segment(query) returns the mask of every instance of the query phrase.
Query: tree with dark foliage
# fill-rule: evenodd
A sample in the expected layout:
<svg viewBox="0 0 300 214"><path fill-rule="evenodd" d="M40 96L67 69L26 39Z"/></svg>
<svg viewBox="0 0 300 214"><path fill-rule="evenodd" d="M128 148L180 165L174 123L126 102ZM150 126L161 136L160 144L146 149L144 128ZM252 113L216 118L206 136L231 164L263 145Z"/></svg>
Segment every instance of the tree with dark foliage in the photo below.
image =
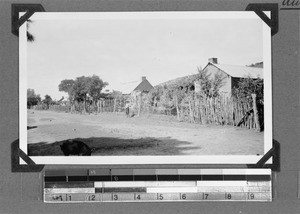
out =
<svg viewBox="0 0 300 214"><path fill-rule="evenodd" d="M50 104L52 103L52 99L50 95L45 95L45 97L43 101L42 102L47 105L47 109L49 109Z"/></svg>
<svg viewBox="0 0 300 214"><path fill-rule="evenodd" d="M62 80L58 87L59 87L59 91L63 91L67 93L68 93L70 102L72 104L75 102L80 102L84 103L84 112L86 112L86 105L87 99L91 100L95 103L99 100L102 95L101 90L108 85L108 83L103 81L99 76L95 75L92 76L87 77L85 76L77 77L75 80L69 79Z"/></svg>
<svg viewBox="0 0 300 214"><path fill-rule="evenodd" d="M238 83L238 87L234 89L233 94L237 99L247 102L252 101L251 94L256 94L257 100L258 103L263 104L264 100L264 88L263 79L257 78L259 79L254 79L250 77L246 77L248 78L244 78Z"/></svg>
<svg viewBox="0 0 300 214"><path fill-rule="evenodd" d="M243 79L238 83L238 87L234 89L233 94L233 98L237 100L239 102L245 102L252 103L252 109L250 109L248 113L251 111L253 111L258 131L262 131L264 128L264 84L263 79L257 78L259 79L253 79L250 77L248 77Z"/></svg>
<svg viewBox="0 0 300 214"><path fill-rule="evenodd" d="M39 104L37 103L41 102L41 98L40 95L35 93L34 89L27 89L27 108L29 109L33 106Z"/></svg>

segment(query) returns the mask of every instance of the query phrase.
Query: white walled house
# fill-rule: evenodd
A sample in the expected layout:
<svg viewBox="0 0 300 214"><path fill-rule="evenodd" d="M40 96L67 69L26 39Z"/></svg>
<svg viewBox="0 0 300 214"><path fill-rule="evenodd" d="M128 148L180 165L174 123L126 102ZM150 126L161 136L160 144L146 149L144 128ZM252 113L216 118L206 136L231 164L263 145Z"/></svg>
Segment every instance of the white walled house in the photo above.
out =
<svg viewBox="0 0 300 214"><path fill-rule="evenodd" d="M232 93L233 89L238 87L238 84L242 79L250 77L251 78L256 79L260 78L263 79L263 68L261 67L243 66L239 65L235 65L219 64L217 58L210 58L208 64L204 67L203 71L207 71L207 74L211 74L212 78L215 74L222 74L220 75L224 78L223 82L223 86L220 89L220 93L230 96ZM197 92L197 86L195 86L196 90ZM262 65L262 63L259 64Z"/></svg>

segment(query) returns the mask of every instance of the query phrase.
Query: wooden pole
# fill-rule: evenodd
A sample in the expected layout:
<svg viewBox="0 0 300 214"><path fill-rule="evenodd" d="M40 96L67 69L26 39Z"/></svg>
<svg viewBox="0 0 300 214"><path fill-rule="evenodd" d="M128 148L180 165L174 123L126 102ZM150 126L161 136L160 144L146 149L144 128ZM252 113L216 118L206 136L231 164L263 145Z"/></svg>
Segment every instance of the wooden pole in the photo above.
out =
<svg viewBox="0 0 300 214"><path fill-rule="evenodd" d="M203 124L202 116L201 109L202 105L201 107L201 103L200 99L201 99L199 96L198 103L198 109L197 107L198 111L198 115L199 123L202 124Z"/></svg>
<svg viewBox="0 0 300 214"><path fill-rule="evenodd" d="M141 93L139 97L138 108L138 116L140 116L141 107L142 101L142 95Z"/></svg>
<svg viewBox="0 0 300 214"><path fill-rule="evenodd" d="M192 107L191 100L189 100L189 107L190 119L191 123L192 123L196 122L194 120Z"/></svg>
<svg viewBox="0 0 300 214"><path fill-rule="evenodd" d="M102 101L98 100L97 103L97 112L100 113L100 102Z"/></svg>
<svg viewBox="0 0 300 214"><path fill-rule="evenodd" d="M256 94L251 94L253 102L253 109L254 115L254 119L256 126L256 130L260 132L261 130L261 128L259 118L259 114L257 108Z"/></svg>
<svg viewBox="0 0 300 214"><path fill-rule="evenodd" d="M114 107L113 112L116 112L116 108L117 100L115 97L114 102Z"/></svg>
<svg viewBox="0 0 300 214"><path fill-rule="evenodd" d="M178 104L178 99L176 95L175 97L175 101L177 116L177 120L180 121L180 114Z"/></svg>

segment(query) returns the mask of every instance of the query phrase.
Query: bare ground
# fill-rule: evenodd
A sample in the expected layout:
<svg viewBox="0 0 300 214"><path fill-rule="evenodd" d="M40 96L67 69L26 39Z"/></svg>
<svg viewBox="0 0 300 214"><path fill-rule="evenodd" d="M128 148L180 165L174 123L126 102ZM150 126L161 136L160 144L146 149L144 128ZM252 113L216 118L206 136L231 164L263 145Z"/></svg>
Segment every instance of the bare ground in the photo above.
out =
<svg viewBox="0 0 300 214"><path fill-rule="evenodd" d="M174 117L161 115L145 115L138 117L126 118L125 114L117 113L104 113L96 115L87 115L54 112L50 111L40 111L28 110L28 155L48 156L53 155L58 156L63 154L59 147L65 139L79 139L96 150L91 154L97 156L114 155L118 156L123 155L263 155L263 138L264 134L243 128L228 126L211 126L179 122Z"/></svg>

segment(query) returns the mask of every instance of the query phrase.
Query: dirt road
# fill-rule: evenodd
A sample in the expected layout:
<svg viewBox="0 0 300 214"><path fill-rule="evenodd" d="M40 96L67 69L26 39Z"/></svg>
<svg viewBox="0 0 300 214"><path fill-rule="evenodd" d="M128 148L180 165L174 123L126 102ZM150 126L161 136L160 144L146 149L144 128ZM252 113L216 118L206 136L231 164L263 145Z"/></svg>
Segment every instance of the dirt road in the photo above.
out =
<svg viewBox="0 0 300 214"><path fill-rule="evenodd" d="M176 121L173 117L161 115L145 115L138 117L126 118L125 114L117 113L104 113L96 115L85 115L44 111L28 110L28 125L30 129L28 131L28 151L29 155L63 155L59 147L65 139L79 139L91 147L96 148L92 155L192 155L252 155L263 154L263 140L264 132L260 133L250 130L229 126L207 126Z"/></svg>

